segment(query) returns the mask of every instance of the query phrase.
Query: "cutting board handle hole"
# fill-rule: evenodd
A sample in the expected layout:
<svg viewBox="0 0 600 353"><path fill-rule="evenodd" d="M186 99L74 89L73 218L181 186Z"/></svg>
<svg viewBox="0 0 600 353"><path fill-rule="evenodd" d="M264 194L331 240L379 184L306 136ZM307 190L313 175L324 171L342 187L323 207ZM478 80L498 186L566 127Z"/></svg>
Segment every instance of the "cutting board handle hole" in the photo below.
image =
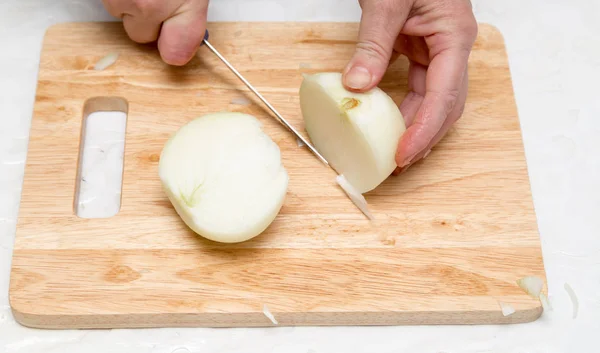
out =
<svg viewBox="0 0 600 353"><path fill-rule="evenodd" d="M128 106L126 99L118 97L93 97L84 102L76 186L74 202L74 209L77 216L83 218L109 218L117 215L121 207L121 198L125 141Z"/></svg>

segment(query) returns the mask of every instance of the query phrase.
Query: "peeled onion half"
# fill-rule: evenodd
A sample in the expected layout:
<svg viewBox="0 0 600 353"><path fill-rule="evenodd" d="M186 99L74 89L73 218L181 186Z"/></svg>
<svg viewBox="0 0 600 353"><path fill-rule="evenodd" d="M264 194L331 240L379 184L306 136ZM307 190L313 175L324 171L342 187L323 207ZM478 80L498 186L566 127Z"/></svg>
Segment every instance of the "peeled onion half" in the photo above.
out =
<svg viewBox="0 0 600 353"><path fill-rule="evenodd" d="M166 143L162 152L159 164L159 174L162 185L175 209L186 225L199 235L214 241L226 243L234 243L248 240L262 233L274 220L282 207L288 187L288 173L282 164L279 147L262 131L260 122L251 115L233 112L224 112L205 115L190 122L178 130Z"/></svg>
<svg viewBox="0 0 600 353"><path fill-rule="evenodd" d="M354 188L362 194L375 188L387 178L396 169L395 155L400 138L406 129L404 120L398 107L388 94L377 87L366 93L356 93L346 90L343 86L341 73L319 73L305 76L299 91L300 104L306 130L315 147L339 174L343 175Z"/></svg>

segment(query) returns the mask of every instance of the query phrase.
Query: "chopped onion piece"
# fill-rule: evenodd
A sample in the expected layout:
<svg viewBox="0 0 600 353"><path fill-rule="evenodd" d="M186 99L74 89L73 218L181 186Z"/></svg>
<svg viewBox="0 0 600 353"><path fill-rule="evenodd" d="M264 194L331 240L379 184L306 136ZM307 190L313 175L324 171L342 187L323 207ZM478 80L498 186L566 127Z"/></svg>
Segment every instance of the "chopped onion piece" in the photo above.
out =
<svg viewBox="0 0 600 353"><path fill-rule="evenodd" d="M501 308L503 316L507 316L511 315L516 312L514 308L509 304L504 303L500 301L498 301L499 304Z"/></svg>
<svg viewBox="0 0 600 353"><path fill-rule="evenodd" d="M231 104L240 105L249 105L251 102L247 98L243 97L236 97L231 100Z"/></svg>
<svg viewBox="0 0 600 353"><path fill-rule="evenodd" d="M575 319L576 318L578 314L579 302L577 297L571 286L567 283L564 283L564 288L570 297L571 300L573 305L573 319Z"/></svg>
<svg viewBox="0 0 600 353"><path fill-rule="evenodd" d="M120 55L116 52L112 52L102 58L95 64L94 69L99 71L105 69L114 64L117 60L119 56Z"/></svg>
<svg viewBox="0 0 600 353"><path fill-rule="evenodd" d="M298 147L304 147L305 145L298 137L297 139L297 143Z"/></svg>
<svg viewBox="0 0 600 353"><path fill-rule="evenodd" d="M526 293L535 298L539 298L539 296L543 287L543 280L536 276L528 276L521 279L517 280L517 283Z"/></svg>
<svg viewBox="0 0 600 353"><path fill-rule="evenodd" d="M544 293L540 293L539 299L540 299L544 311L552 311L553 309L550 302L548 298Z"/></svg>
<svg viewBox="0 0 600 353"><path fill-rule="evenodd" d="M311 68L311 64L309 63L300 63L299 66L301 69L306 68Z"/></svg>
<svg viewBox="0 0 600 353"><path fill-rule="evenodd" d="M354 188L347 180L343 175L339 175L336 177L336 181L349 197L356 206L370 219L374 219L368 208L366 200L363 195Z"/></svg>
<svg viewBox="0 0 600 353"><path fill-rule="evenodd" d="M263 312L266 317L270 319L273 324L278 325L278 322L268 308L267 305L263 305Z"/></svg>

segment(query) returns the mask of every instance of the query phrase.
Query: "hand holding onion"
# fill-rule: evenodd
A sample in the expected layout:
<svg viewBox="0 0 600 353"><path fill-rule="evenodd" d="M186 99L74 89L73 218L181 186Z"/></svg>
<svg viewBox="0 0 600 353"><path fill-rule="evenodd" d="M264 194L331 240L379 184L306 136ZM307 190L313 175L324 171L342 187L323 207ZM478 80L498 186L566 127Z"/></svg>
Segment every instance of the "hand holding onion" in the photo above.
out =
<svg viewBox="0 0 600 353"><path fill-rule="evenodd" d="M371 219L363 194L377 187L398 167L406 168L427 154L462 114L467 92L467 60L477 33L477 26L468 0L361 0L360 4L363 10L357 49L343 73L322 73L305 76L299 91L300 107L308 135L315 146L339 174L338 183L363 212ZM284 202L288 184L288 174L282 163L279 148L262 130L258 119L248 115L226 112L206 115L192 121L177 131L166 144L161 156L159 174L163 188L184 222L196 233L215 241L232 243L249 240L263 232L277 216ZM103 0L110 13L122 19L128 35L135 41L144 43L158 40L159 50L164 61L174 65L185 65L195 54L205 34L208 0L178 0L170 1L148 0ZM377 87L389 65L399 55L406 55L410 61L409 76L410 91L400 107L383 91Z"/></svg>
<svg viewBox="0 0 600 353"><path fill-rule="evenodd" d="M364 92L378 85L390 63L400 55L406 55L410 62L408 81L409 93L400 106L407 128L399 142L395 158L398 166L404 169L425 156L442 138L462 114L467 94L467 61L477 34L477 25L469 0L359 0L363 12L360 27L359 40L355 53L344 71L343 81L346 88L353 91Z"/></svg>

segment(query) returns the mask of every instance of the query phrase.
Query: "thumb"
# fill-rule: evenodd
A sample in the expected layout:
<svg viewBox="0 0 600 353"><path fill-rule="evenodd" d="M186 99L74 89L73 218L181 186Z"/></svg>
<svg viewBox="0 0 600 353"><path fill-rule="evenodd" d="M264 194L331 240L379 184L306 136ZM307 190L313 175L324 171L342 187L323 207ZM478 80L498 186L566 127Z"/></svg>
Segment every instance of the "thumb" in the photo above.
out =
<svg viewBox="0 0 600 353"><path fill-rule="evenodd" d="M369 90L379 84L388 67L395 42L407 18L413 2L409 0L364 0L360 2L363 10L359 29L359 37L354 54L343 72L343 82L347 89L360 92Z"/></svg>
<svg viewBox="0 0 600 353"><path fill-rule="evenodd" d="M201 44L205 34L208 8L208 1L196 1L192 2L188 2L169 18L163 22L159 39L158 40L158 47L161 57L167 64L180 66L188 63L196 53Z"/></svg>

